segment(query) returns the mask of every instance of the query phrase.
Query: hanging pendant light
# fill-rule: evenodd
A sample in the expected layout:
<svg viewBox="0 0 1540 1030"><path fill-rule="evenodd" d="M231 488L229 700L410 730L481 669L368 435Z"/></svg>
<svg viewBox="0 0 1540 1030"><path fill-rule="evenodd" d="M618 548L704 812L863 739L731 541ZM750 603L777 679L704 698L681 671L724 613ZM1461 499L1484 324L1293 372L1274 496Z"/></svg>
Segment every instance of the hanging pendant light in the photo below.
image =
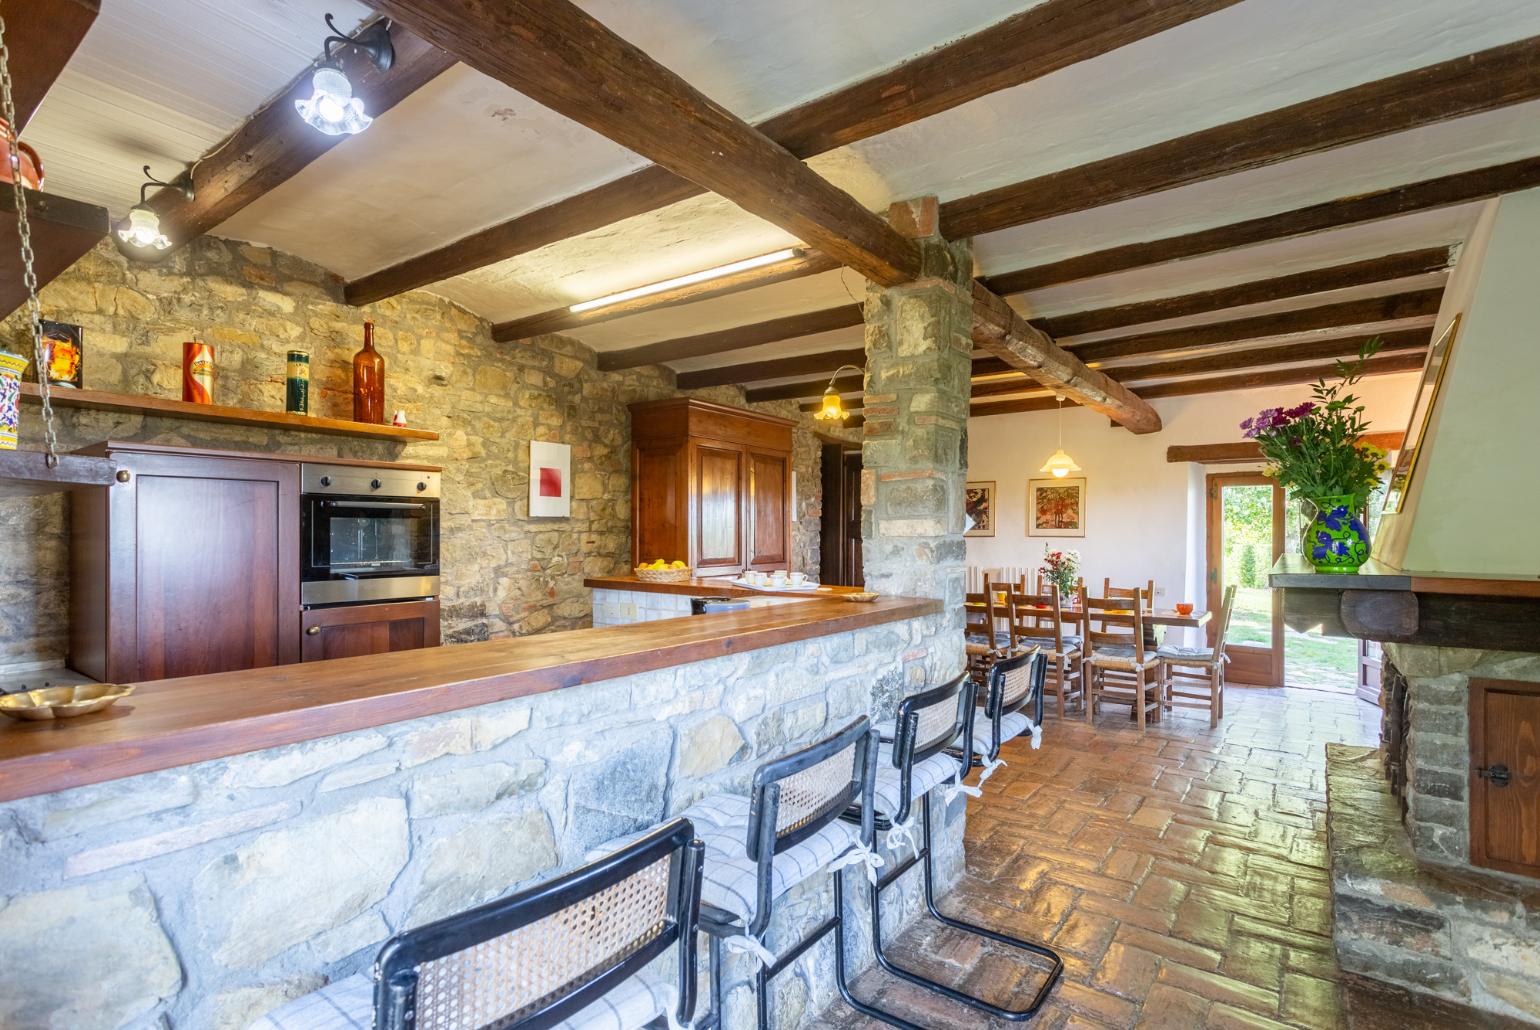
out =
<svg viewBox="0 0 1540 1030"><path fill-rule="evenodd" d="M363 102L353 95L352 83L333 57L333 46L353 45L366 54L374 67L383 72L390 68L395 57L387 20L377 21L352 38L341 34L329 12L324 19L333 33L323 43L324 57L312 79L313 96L296 100L295 107L303 119L314 128L328 135L356 134L366 130L373 120L365 111Z"/></svg>
<svg viewBox="0 0 1540 1030"><path fill-rule="evenodd" d="M831 376L830 382L822 397L820 409L812 416L819 421L844 421L852 414L844 409L842 399L835 387L835 381L841 372L848 368L859 373L863 370L853 365L842 365Z"/></svg>
<svg viewBox="0 0 1540 1030"><path fill-rule="evenodd" d="M162 182L151 175L150 166L146 165L142 170L147 180L141 185L140 202L130 209L126 218L115 232L118 238L131 252L163 251L168 249L174 244L161 230L158 213L148 205L146 195L149 188L153 186L177 190L188 200L194 199L194 191L188 176L175 183Z"/></svg>
<svg viewBox="0 0 1540 1030"><path fill-rule="evenodd" d="M1041 472L1049 473L1056 478L1064 478L1072 472L1079 472L1082 468L1063 450L1062 413L1063 395L1055 393L1055 397L1058 404L1058 448L1041 468Z"/></svg>

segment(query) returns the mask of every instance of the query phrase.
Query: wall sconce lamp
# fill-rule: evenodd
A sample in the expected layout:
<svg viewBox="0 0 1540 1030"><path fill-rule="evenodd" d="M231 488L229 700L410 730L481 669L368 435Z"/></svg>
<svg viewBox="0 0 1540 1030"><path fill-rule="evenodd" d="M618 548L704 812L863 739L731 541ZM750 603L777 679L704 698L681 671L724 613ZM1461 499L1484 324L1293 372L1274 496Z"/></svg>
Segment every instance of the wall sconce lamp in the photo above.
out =
<svg viewBox="0 0 1540 1030"><path fill-rule="evenodd" d="M344 36L333 22L333 17L329 12L324 18L332 33L323 43L324 58L312 77L313 95L309 98L295 100L295 106L302 118L313 127L328 135L358 134L369 126L373 119L365 113L362 101L353 95L352 84L333 57L333 46L350 45L363 51L377 70L387 71L394 62L394 50L390 35L388 18L376 21L353 37Z"/></svg>
<svg viewBox="0 0 1540 1030"><path fill-rule="evenodd" d="M815 419L826 421L843 421L850 416L850 412L844 409L842 399L835 387L835 381L841 372L848 368L862 374L862 369L848 364L840 367L832 375L828 386L822 397L820 409L813 415Z"/></svg>
<svg viewBox="0 0 1540 1030"><path fill-rule="evenodd" d="M151 174L150 165L145 165L142 170L147 179L141 186L140 202L130 209L126 218L115 233L121 242L136 251L156 250L163 251L172 247L172 241L161 231L159 216L147 203L147 191L153 186L176 190L190 201L195 195L190 175L180 176L176 182L166 182L155 179Z"/></svg>

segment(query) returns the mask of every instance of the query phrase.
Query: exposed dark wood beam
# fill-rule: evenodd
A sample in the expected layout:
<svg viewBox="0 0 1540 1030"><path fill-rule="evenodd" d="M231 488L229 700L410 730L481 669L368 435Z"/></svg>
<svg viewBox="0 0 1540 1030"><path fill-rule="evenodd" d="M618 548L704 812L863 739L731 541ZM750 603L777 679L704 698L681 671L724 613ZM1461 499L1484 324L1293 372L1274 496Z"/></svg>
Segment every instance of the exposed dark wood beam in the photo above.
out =
<svg viewBox="0 0 1540 1030"><path fill-rule="evenodd" d="M1257 462L1263 460L1260 446L1254 441L1239 441L1235 442L1201 445L1174 445L1167 448L1167 463L1193 462L1203 464L1228 464ZM1387 451L1398 450L1404 445L1404 433L1400 431L1366 433L1360 438L1363 442Z"/></svg>
<svg viewBox="0 0 1540 1030"><path fill-rule="evenodd" d="M403 22L462 61L532 99L737 204L882 285L898 285L920 273L919 247L845 192L812 172L805 164L566 0L369 0L373 7Z"/></svg>
<svg viewBox="0 0 1540 1030"><path fill-rule="evenodd" d="M1441 246L1404 252L1194 293L1031 320L1058 339L1248 305L1391 281L1445 270L1449 267L1450 247Z"/></svg>
<svg viewBox="0 0 1540 1030"><path fill-rule="evenodd" d="M1313 382L1324 377L1331 378L1336 374L1335 363L1199 379L1149 386L1139 390L1139 395L1146 399L1234 391ZM1056 405L1052 397L977 403L972 406L969 416L974 417L1022 412L1053 410ZM1409 351L1374 357L1365 368L1365 376L1371 376L1398 373L1422 368L1426 356L1424 352Z"/></svg>
<svg viewBox="0 0 1540 1030"><path fill-rule="evenodd" d="M948 239L960 239L1279 163L1323 151L1540 98L1540 37L1532 37L1225 124L1090 163L951 201L941 206L941 231Z"/></svg>
<svg viewBox="0 0 1540 1030"><path fill-rule="evenodd" d="M831 382L826 375L773 386L756 388L745 391L745 400L751 403L763 401L797 399L821 396ZM864 389L864 375L847 375L835 379L832 384L838 393L859 392Z"/></svg>
<svg viewBox="0 0 1540 1030"><path fill-rule="evenodd" d="M24 0L20 3L6 4L2 11L6 24L5 39L13 85L12 94L17 119L16 134L20 135L99 14L99 0Z"/></svg>
<svg viewBox="0 0 1540 1030"><path fill-rule="evenodd" d="M981 281L997 293L1014 294L1151 265L1428 210L1480 200L1540 186L1540 156L1399 186L1172 237L1114 247L1024 269L984 277Z"/></svg>
<svg viewBox="0 0 1540 1030"><path fill-rule="evenodd" d="M758 130L800 158L808 158L1031 80L1232 5L1238 0L1049 0L979 32L759 123ZM363 304L447 278L698 195L700 186L655 165L491 227L349 283L345 292L350 303Z"/></svg>
<svg viewBox="0 0 1540 1030"><path fill-rule="evenodd" d="M1443 290L1436 288L1350 301L1297 310L1125 337L1071 346L1071 351L1086 362L1175 350L1212 347L1224 344L1297 333L1333 330L1352 331L1349 327L1414 318L1431 317L1437 314Z"/></svg>
<svg viewBox="0 0 1540 1030"><path fill-rule="evenodd" d="M157 260L204 234L296 174L350 136L322 134L296 116L294 101L311 95L314 67L309 68L191 168L195 196L189 201L181 191L165 188L148 199L160 216L162 231L173 241L173 249L151 255ZM456 63L453 57L397 24L390 28L396 58L388 71L380 72L357 47L341 47L336 56L371 116L377 118Z"/></svg>
<svg viewBox="0 0 1540 1030"><path fill-rule="evenodd" d="M972 337L975 344L1050 388L1065 394L1083 405L1097 410L1135 433L1151 433L1161 429L1161 421L1154 409L1130 391L1060 347L1048 336L1032 326L1001 298L975 282Z"/></svg>
<svg viewBox="0 0 1540 1030"><path fill-rule="evenodd" d="M687 337L666 340L625 350L607 352L599 354L598 369L608 371L718 354L823 332L863 325L863 309L861 304L850 304ZM725 380L732 383L753 380ZM843 360L829 367L837 367Z"/></svg>
<svg viewBox="0 0 1540 1030"><path fill-rule="evenodd" d="M518 319L494 324L491 337L498 342L512 342L540 335L607 321L616 318L731 294L840 268L837 261L815 252L801 255L788 261L760 267L703 282L681 286L599 308L574 313L565 306Z"/></svg>
<svg viewBox="0 0 1540 1030"><path fill-rule="evenodd" d="M865 364L865 348L844 350L732 365L678 374L676 382L679 389L691 389L723 385L736 385L777 378L820 373L830 376L843 365L850 364L862 369Z"/></svg>
<svg viewBox="0 0 1540 1030"><path fill-rule="evenodd" d="M27 190L26 198L34 255L34 268L40 289L52 281L105 238L109 230L109 216L106 209L66 198ZM4 318L26 302L27 294L21 261L20 240L12 187L8 184L0 188L0 318Z"/></svg>
<svg viewBox="0 0 1540 1030"><path fill-rule="evenodd" d="M1331 358L1352 358L1369 337L1361 335L1321 340L1310 340L1276 346L1247 348L1144 364L1102 369L1111 379L1124 383L1253 368L1263 368L1293 362ZM1399 331L1380 335L1383 342L1382 354L1406 350L1425 350L1431 341L1431 328ZM973 384L972 397L998 396L1038 389L1040 384L1024 377L995 379Z"/></svg>

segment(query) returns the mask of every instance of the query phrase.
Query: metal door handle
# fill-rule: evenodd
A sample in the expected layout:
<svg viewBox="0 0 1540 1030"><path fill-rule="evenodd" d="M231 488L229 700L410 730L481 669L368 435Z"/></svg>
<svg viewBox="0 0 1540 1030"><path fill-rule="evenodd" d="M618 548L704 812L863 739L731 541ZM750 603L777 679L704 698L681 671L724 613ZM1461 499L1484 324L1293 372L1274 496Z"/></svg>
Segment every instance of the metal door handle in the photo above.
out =
<svg viewBox="0 0 1540 1030"><path fill-rule="evenodd" d="M306 630L306 634L309 635L314 636L319 634L321 630L321 626L311 626Z"/></svg>
<svg viewBox="0 0 1540 1030"><path fill-rule="evenodd" d="M1489 780L1494 786L1505 787L1509 784L1511 777L1510 771L1506 765L1499 764L1489 767L1481 767L1476 770L1478 777Z"/></svg>

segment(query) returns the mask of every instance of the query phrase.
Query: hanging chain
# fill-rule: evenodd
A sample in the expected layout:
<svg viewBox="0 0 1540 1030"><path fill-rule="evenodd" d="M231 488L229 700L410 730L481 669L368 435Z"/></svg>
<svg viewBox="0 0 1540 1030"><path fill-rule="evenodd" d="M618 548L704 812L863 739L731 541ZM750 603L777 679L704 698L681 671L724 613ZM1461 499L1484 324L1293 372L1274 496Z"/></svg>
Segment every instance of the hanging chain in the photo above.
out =
<svg viewBox="0 0 1540 1030"><path fill-rule="evenodd" d="M46 464L51 468L58 465L57 440L42 337L41 315L26 195L22 185L17 119L13 97L9 50L5 41L5 20L0 14L0 106L0 114L5 120L11 179L28 301L27 307L32 336L34 365L36 369L45 431Z"/></svg>

